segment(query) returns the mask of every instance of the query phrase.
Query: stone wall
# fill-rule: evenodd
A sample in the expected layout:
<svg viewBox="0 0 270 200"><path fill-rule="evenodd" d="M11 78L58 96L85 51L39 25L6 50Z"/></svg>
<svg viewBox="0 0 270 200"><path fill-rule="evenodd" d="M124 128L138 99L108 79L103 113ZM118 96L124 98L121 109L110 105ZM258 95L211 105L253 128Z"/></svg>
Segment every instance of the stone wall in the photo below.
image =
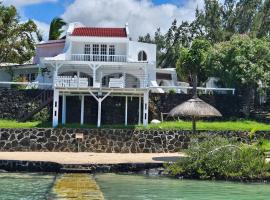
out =
<svg viewBox="0 0 270 200"><path fill-rule="evenodd" d="M18 90L0 89L0 118L17 119L20 113L24 112L30 104L28 104L32 99L42 92L42 90ZM172 108L190 98L190 95L182 94L150 94L149 109L149 120L161 118L161 113L168 113ZM241 98L234 95L221 95L215 94L213 95L200 95L201 98L215 107L222 113L224 118L237 117L241 114ZM124 118L125 108L125 97L112 97L108 96L102 103L102 124L123 124L125 120ZM79 97L73 96L69 96L67 99L67 123L80 123L80 110L81 106ZM97 112L98 106L96 101L92 96L87 96L85 99L85 123L90 124L96 124L97 120ZM139 103L138 98L128 98L128 124L136 124L138 121L138 105ZM52 117L51 109L47 109L47 116ZM60 107L59 117L61 122L61 107L62 101L60 97ZM52 108L51 104L48 108Z"/></svg>
<svg viewBox="0 0 270 200"><path fill-rule="evenodd" d="M200 98L206 102L210 104L219 110L223 116L222 115L222 119L226 119L240 117L242 116L242 106L243 108L242 101L243 103L242 98L241 96L226 94L220 94L208 95L202 94L204 95L199 95ZM191 98L192 96L193 95L181 94L171 94L167 93L161 94L156 94L152 93L154 94L150 94L149 115L150 119L160 119L161 115L161 113L167 113L176 106Z"/></svg>
<svg viewBox="0 0 270 200"><path fill-rule="evenodd" d="M76 133L84 133L84 140L79 142L79 151L88 152L96 152L139 153L177 152L188 147L189 139L193 135L191 131L174 130L163 131L159 130L143 130L121 129L0 129L0 151L55 151L74 152L78 151L78 142L75 138ZM249 142L248 132L218 131L213 132L209 131L210 132L202 132L197 134L216 134L228 137L237 137L240 141ZM255 136L270 139L270 132L257 132Z"/></svg>
<svg viewBox="0 0 270 200"><path fill-rule="evenodd" d="M0 89L0 118L11 119L17 119L18 115L23 112L26 111L28 106L31 106L31 104L28 104L31 100L40 94L43 90L18 90L4 89Z"/></svg>

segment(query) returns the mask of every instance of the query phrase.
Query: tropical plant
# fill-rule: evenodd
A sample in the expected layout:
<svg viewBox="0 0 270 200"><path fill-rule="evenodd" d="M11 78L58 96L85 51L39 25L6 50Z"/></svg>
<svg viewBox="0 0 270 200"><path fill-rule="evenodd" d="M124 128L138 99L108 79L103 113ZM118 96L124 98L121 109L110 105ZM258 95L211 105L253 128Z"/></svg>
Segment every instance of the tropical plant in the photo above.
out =
<svg viewBox="0 0 270 200"><path fill-rule="evenodd" d="M67 25L66 24L62 18L57 17L53 19L50 24L49 36L49 40L55 40L60 39L61 35L64 31L63 29L62 31L63 26Z"/></svg>
<svg viewBox="0 0 270 200"><path fill-rule="evenodd" d="M202 138L197 138L192 140L187 151L187 157L181 159L177 162L173 164L167 164L167 169L170 174L176 176L182 176L190 178L209 179L243 180L251 180L269 178L270 176L270 164L266 162L264 153L262 149L252 145L242 144L233 139L230 140L219 136L205 136Z"/></svg>
<svg viewBox="0 0 270 200"><path fill-rule="evenodd" d="M247 35L234 35L230 41L222 42L214 45L210 54L209 59L208 67L211 71L212 75L218 76L223 83L227 87L235 87L243 91L245 97L245 101L246 106L244 112L246 116L249 116L250 108L254 99L255 88L257 88L260 81L264 85L268 85L270 82L270 44L268 40L263 38L261 39L251 38Z"/></svg>
<svg viewBox="0 0 270 200"><path fill-rule="evenodd" d="M206 72L207 68L206 62L207 64L207 58L209 54L211 46L209 42L207 40L201 39L195 39L192 43L192 44L190 48L181 48L179 53L179 57L177 61L177 72L181 77L185 76L189 81L190 79L193 86L193 94L194 96L197 92L196 90L197 86L197 80L199 75L199 80L203 81L206 77Z"/></svg>
<svg viewBox="0 0 270 200"><path fill-rule="evenodd" d="M0 1L0 67L2 63L15 63L22 64L30 60L34 56L35 50L35 36L37 32L37 26L31 19L26 22L22 23L15 7L13 6L4 6ZM13 76L11 67L5 66Z"/></svg>

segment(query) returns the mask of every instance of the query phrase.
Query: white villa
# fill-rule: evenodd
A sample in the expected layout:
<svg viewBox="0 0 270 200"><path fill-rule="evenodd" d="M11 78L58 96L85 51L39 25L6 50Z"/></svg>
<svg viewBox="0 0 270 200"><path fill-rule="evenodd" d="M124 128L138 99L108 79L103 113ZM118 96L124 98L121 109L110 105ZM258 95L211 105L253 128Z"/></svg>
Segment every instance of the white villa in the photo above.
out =
<svg viewBox="0 0 270 200"><path fill-rule="evenodd" d="M85 96L91 96L98 102L97 127L101 126L101 114L102 103L105 98L109 96L117 96L125 98L125 126L128 122L128 98L138 98L138 124L148 125L148 118L149 91L161 93L172 88L178 87L177 92L186 93L189 86L187 83L178 82L175 69L170 68L164 69L156 69L156 45L132 41L129 36L129 29L127 24L122 28L104 28L86 27L80 23L70 23L67 29L65 39L43 42L37 45L36 54L32 64L20 65L13 66L15 77L26 77L28 82L27 87L31 88L36 87L43 89L53 89L53 93L44 91L38 98L41 108L53 100L53 128L59 125L59 112L61 109L61 123L66 124L67 109L66 96L79 96L81 101L80 118L80 123L84 125L84 107L92 105L85 105ZM0 69L0 85L7 83L15 84L10 80L10 76L4 69ZM25 113L24 120L34 114L32 113ZM62 99L62 109L59 108L59 102L60 96Z"/></svg>
<svg viewBox="0 0 270 200"><path fill-rule="evenodd" d="M59 108L59 96L63 97L62 110L62 124L66 124L66 96L71 95L80 96L81 102L81 124L84 124L84 97L90 95L94 97L98 103L98 112L97 127L101 126L101 114L102 101L109 96L121 96L126 99L125 112L125 124L127 125L127 102L128 97L139 98L139 113L139 124L142 119L144 125L146 126L148 122L148 106L149 86L153 86L157 85L155 72L156 68L156 46L152 44L146 44L129 40L129 30L127 25L123 28L100 28L86 27L79 23L71 23L68 27L65 40L59 41L54 41L38 45L37 53L38 62L42 67L47 69L53 73L48 76L52 76L53 88L53 126L56 127L59 122L58 116ZM43 78L49 81L49 77L44 76Z"/></svg>

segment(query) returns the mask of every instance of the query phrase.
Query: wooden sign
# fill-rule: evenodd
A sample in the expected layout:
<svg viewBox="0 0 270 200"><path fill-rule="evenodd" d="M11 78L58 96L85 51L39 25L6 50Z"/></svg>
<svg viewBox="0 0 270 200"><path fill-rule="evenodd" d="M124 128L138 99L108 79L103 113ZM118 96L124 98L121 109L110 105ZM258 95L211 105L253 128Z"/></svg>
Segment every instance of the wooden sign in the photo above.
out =
<svg viewBox="0 0 270 200"><path fill-rule="evenodd" d="M83 133L76 133L75 138L78 139L82 139L83 141L84 135Z"/></svg>

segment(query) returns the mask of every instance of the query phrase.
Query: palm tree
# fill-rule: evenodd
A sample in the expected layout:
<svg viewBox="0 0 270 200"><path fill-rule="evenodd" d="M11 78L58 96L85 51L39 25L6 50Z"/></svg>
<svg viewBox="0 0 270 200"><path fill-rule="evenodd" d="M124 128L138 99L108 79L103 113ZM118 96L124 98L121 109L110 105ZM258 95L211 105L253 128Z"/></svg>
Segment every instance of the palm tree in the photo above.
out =
<svg viewBox="0 0 270 200"><path fill-rule="evenodd" d="M66 22L61 18L57 17L55 18L51 21L49 35L49 40L55 40L59 39L61 35L63 32L62 27L66 25Z"/></svg>

